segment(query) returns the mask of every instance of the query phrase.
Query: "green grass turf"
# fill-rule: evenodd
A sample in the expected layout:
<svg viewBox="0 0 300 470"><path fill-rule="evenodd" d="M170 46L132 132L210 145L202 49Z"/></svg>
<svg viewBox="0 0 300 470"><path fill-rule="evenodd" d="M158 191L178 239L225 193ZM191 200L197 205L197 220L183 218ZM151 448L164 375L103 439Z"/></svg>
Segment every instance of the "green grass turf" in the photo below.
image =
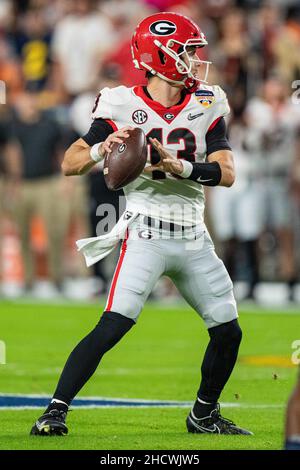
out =
<svg viewBox="0 0 300 470"><path fill-rule="evenodd" d="M39 410L0 410L0 449L196 449L280 449L282 444L284 405L295 381L296 368L279 365L250 365L242 361L248 356L282 356L289 358L292 352L291 345L294 340L299 338L299 316L289 312L266 313L255 308L241 313L240 322L244 332L244 336L240 351L240 359L221 397L221 401L239 404L242 408L224 408L223 412L225 416L250 429L256 434L252 437L188 435L185 430L185 419L188 409L117 409L73 410L68 419L70 434L64 438L44 438L29 437L28 432L35 418L40 414ZM134 398L193 401L199 385L201 360L207 343L207 333L198 317L190 308L180 304L174 307L165 307L147 304L138 323L120 343L103 358L101 365L94 376L82 390L79 396L98 396L120 398ZM30 303L1 302L0 307L0 340L5 341L7 350L7 365L0 365L0 392L5 393L52 393L66 358L77 342L94 327L101 313L101 305L62 304L57 305ZM267 405L262 408L254 408L260 405Z"/></svg>

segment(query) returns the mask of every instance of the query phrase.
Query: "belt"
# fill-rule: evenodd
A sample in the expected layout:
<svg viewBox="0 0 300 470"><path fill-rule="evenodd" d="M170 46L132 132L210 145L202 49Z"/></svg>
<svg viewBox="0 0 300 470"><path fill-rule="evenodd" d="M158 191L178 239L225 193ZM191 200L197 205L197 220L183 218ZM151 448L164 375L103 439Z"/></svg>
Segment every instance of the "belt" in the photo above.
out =
<svg viewBox="0 0 300 470"><path fill-rule="evenodd" d="M183 226L169 222L164 221L157 219L152 218L148 216L144 216L143 221L143 223L149 227L150 228L169 231L170 232L181 232L181 233L187 230L192 230L196 228L196 226Z"/></svg>

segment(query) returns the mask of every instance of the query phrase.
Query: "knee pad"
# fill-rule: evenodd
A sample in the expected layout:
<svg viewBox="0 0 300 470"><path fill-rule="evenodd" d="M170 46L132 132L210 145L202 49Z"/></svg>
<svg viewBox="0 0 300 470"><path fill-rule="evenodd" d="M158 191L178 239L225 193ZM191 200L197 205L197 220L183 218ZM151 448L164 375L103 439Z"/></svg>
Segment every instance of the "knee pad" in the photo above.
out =
<svg viewBox="0 0 300 470"><path fill-rule="evenodd" d="M242 338L242 331L240 327L237 319L228 322L223 324L216 327L210 328L208 331L211 339L221 346L223 345L237 347L239 346Z"/></svg>
<svg viewBox="0 0 300 470"><path fill-rule="evenodd" d="M211 310L209 314L209 322L211 323L210 328L214 323L216 327L217 326L230 322L238 317L236 303L231 292L229 297L223 301L215 305Z"/></svg>

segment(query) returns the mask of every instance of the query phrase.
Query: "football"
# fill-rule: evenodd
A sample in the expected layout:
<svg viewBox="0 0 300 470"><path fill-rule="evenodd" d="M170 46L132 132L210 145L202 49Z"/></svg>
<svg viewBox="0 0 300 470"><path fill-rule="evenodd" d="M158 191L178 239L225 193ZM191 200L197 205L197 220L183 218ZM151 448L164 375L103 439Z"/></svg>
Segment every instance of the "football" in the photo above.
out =
<svg viewBox="0 0 300 470"><path fill-rule="evenodd" d="M129 136L124 142L120 144L114 143L112 146L112 153L105 155L103 172L106 184L109 190L115 191L120 189L132 182L141 174L145 166L147 158L147 142L145 134L141 128L135 128L132 130L128 130Z"/></svg>

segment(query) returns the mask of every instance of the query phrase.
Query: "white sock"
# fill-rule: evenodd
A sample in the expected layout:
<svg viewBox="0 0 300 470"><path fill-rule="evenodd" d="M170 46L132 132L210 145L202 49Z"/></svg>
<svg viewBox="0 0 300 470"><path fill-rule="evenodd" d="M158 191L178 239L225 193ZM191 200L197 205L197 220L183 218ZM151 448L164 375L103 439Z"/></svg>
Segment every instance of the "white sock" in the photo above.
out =
<svg viewBox="0 0 300 470"><path fill-rule="evenodd" d="M60 403L66 405L68 408L68 405L64 402L60 400L54 398L54 399L51 400L51 404L54 403Z"/></svg>

